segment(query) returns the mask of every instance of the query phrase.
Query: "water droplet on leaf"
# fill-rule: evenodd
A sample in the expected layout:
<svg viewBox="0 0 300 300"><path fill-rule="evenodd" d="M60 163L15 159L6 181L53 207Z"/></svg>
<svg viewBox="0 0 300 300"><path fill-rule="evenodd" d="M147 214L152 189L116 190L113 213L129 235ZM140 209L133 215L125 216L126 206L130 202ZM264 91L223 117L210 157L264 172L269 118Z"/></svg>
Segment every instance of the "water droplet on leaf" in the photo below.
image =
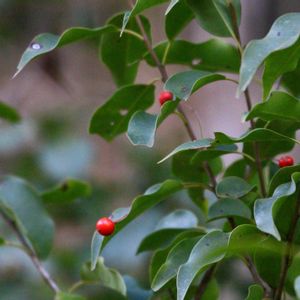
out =
<svg viewBox="0 0 300 300"><path fill-rule="evenodd" d="M41 44L34 42L33 42L30 47L34 50L40 50L42 48Z"/></svg>

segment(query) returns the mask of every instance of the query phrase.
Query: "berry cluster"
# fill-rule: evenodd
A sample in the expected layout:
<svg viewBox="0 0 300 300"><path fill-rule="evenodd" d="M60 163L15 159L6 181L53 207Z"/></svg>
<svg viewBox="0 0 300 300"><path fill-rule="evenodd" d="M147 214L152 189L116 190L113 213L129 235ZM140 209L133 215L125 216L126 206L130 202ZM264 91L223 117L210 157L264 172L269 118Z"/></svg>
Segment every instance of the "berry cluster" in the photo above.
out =
<svg viewBox="0 0 300 300"><path fill-rule="evenodd" d="M294 165L294 161L293 157L289 156L283 156L285 157L281 157L278 161L278 165L280 168Z"/></svg>

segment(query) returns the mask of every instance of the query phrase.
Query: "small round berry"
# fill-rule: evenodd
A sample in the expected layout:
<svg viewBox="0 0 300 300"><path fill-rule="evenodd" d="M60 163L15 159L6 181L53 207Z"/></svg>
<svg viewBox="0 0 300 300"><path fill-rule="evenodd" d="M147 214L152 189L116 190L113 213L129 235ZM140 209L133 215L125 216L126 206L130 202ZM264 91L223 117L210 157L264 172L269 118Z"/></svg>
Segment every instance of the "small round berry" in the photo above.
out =
<svg viewBox="0 0 300 300"><path fill-rule="evenodd" d="M281 158L280 160L279 158L278 165L281 169L282 168L286 166L286 162L284 158Z"/></svg>
<svg viewBox="0 0 300 300"><path fill-rule="evenodd" d="M290 166L294 165L294 161L293 157L289 156L286 156L285 158L286 166Z"/></svg>
<svg viewBox="0 0 300 300"><path fill-rule="evenodd" d="M173 94L169 91L162 91L159 96L159 101L161 106L166 102L172 100L173 98Z"/></svg>
<svg viewBox="0 0 300 300"><path fill-rule="evenodd" d="M112 234L114 231L115 227L115 223L110 219L106 217L103 217L98 220L96 224L96 229L99 233L100 234L104 236L108 236Z"/></svg>

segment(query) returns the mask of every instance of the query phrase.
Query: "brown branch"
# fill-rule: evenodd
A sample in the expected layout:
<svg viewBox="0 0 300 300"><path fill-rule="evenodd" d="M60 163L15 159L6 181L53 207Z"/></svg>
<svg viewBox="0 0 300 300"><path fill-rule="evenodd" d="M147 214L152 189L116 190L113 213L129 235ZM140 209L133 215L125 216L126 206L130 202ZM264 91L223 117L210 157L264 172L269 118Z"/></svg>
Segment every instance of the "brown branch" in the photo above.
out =
<svg viewBox="0 0 300 300"><path fill-rule="evenodd" d="M23 235L17 226L15 222L7 216L4 212L0 211L0 214L4 220L11 228L15 233L17 237L23 246L27 254L28 254L32 261L34 265L40 274L46 284L57 294L60 290L58 286L54 280L43 266L39 259L38 258L34 250Z"/></svg>
<svg viewBox="0 0 300 300"><path fill-rule="evenodd" d="M288 270L293 258L293 243L296 232L296 227L298 220L300 216L300 195L298 195L298 198L296 203L295 212L290 227L287 237L287 243L284 256L283 256L279 282L279 284L275 294L274 300L280 300L281 298L285 283Z"/></svg>
<svg viewBox="0 0 300 300"><path fill-rule="evenodd" d="M201 298L203 295L207 287L215 273L217 265L218 264L214 264L207 270L200 283L197 289L194 300L201 300Z"/></svg>

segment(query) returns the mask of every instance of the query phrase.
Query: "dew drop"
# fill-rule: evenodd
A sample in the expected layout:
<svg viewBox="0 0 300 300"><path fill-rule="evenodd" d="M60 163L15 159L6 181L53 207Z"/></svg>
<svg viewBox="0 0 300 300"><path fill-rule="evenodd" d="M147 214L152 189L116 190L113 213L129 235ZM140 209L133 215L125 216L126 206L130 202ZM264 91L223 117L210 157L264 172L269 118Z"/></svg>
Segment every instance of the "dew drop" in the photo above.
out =
<svg viewBox="0 0 300 300"><path fill-rule="evenodd" d="M33 42L30 47L34 50L40 50L42 48L41 44L34 42Z"/></svg>
<svg viewBox="0 0 300 300"><path fill-rule="evenodd" d="M112 120L110 123L111 126L114 126L115 124L114 120L113 122Z"/></svg>

